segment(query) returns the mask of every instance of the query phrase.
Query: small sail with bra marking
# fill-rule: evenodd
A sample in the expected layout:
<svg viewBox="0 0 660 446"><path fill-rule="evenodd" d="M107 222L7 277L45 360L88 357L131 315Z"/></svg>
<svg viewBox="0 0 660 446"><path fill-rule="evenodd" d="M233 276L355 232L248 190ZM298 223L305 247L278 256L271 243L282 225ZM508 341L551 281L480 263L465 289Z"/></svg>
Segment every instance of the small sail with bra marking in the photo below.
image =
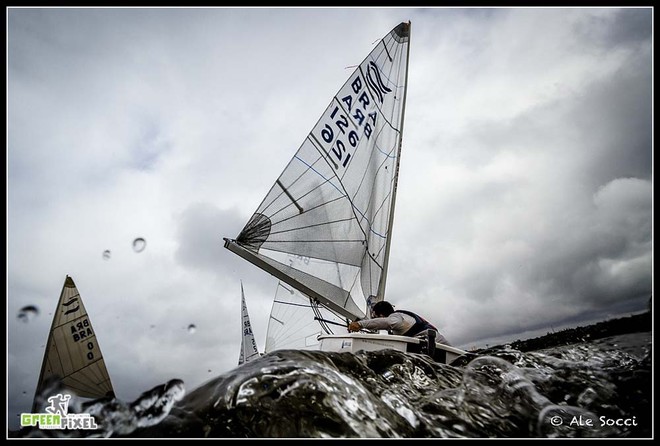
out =
<svg viewBox="0 0 660 446"><path fill-rule="evenodd" d="M70 390L80 397L89 398L114 397L114 391L104 359L101 352L96 334L79 292L72 278L67 275L61 293L50 330L35 396L35 404L46 383L54 378L58 378L66 389ZM39 407L33 407L33 411L38 411Z"/></svg>
<svg viewBox="0 0 660 446"><path fill-rule="evenodd" d="M238 365L248 362L259 357L260 356L251 326L242 283L241 281L242 307L241 313L242 327L242 333L240 353L238 363Z"/></svg>

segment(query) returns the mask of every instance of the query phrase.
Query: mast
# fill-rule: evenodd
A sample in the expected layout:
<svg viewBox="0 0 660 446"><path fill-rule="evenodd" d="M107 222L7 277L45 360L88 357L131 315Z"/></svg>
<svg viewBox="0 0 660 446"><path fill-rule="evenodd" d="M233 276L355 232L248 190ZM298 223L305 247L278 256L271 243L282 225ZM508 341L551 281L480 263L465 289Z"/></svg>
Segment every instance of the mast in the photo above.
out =
<svg viewBox="0 0 660 446"><path fill-rule="evenodd" d="M391 244L391 240L393 228L394 214L398 181L404 122L407 94L409 59L411 32L411 22L407 21L407 26L408 42L406 60L406 71L402 104L401 125L398 144L396 165L392 193L393 195L390 210L388 229L386 240L385 255L383 265L383 272L380 278L376 301L384 300L384 295L389 263L389 257Z"/></svg>

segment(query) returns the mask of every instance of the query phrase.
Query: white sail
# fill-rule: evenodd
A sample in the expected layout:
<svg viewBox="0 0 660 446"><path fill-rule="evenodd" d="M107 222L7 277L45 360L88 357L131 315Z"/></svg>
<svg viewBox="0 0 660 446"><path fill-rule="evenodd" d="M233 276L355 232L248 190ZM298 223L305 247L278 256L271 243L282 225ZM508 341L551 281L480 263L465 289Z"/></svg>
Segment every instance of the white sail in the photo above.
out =
<svg viewBox="0 0 660 446"><path fill-rule="evenodd" d="M260 356L252 330L247 307L242 283L241 282L242 305L241 315L242 323L242 333L240 353L238 363L239 365L257 358Z"/></svg>
<svg viewBox="0 0 660 446"><path fill-rule="evenodd" d="M36 391L36 396L40 394L48 380L54 377L59 378L64 386L74 392L78 396L88 398L98 398L108 396L114 396L114 390L99 346L97 337L77 288L72 278L67 276L57 305L49 335L41 371Z"/></svg>
<svg viewBox="0 0 660 446"><path fill-rule="evenodd" d="M391 236L402 134L408 65L410 23L400 23L380 40L334 96L318 121L239 235L235 240L225 239L225 247L273 275L317 304L346 319L354 320L365 316L368 305L383 299ZM288 260L293 254L310 260L292 265Z"/></svg>
<svg viewBox="0 0 660 446"><path fill-rule="evenodd" d="M295 289L279 281L277 288L270 315L268 324L265 348L265 354L276 350L287 349L318 350L320 343L317 336L329 331L334 327L346 327L347 321L329 311Z"/></svg>

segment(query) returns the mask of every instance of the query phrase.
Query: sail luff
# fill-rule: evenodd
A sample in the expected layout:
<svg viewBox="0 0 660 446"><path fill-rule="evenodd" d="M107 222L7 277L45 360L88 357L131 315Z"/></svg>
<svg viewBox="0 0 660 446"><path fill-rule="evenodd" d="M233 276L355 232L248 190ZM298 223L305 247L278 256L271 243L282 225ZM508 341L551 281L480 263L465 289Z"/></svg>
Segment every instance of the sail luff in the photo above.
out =
<svg viewBox="0 0 660 446"><path fill-rule="evenodd" d="M405 118L405 113L407 94L408 79L409 57L411 42L411 21L407 22L408 32L408 41L406 59L406 64L404 88L402 103L402 107L401 122L397 152L395 172L393 181L392 198L390 212L388 229L383 266L383 271L380 278L376 300L371 303L381 300L384 300L384 296L388 270L391 241L393 227L395 206L396 202L396 196L398 185L399 170Z"/></svg>

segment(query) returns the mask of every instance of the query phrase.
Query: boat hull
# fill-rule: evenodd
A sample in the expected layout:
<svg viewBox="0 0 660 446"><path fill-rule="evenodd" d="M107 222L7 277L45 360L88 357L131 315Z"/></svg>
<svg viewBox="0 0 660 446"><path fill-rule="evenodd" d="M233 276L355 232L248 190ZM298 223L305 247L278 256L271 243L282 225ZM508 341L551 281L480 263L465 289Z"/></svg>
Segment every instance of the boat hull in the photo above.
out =
<svg viewBox="0 0 660 446"><path fill-rule="evenodd" d="M317 338L320 342L320 350L328 352L348 352L355 353L359 351L374 351L386 349L391 349L403 352L416 353L421 353L421 347L420 339L405 336L359 333L350 333L348 334L321 335ZM443 344L437 343L433 359L438 362L448 364L467 352L454 347Z"/></svg>

